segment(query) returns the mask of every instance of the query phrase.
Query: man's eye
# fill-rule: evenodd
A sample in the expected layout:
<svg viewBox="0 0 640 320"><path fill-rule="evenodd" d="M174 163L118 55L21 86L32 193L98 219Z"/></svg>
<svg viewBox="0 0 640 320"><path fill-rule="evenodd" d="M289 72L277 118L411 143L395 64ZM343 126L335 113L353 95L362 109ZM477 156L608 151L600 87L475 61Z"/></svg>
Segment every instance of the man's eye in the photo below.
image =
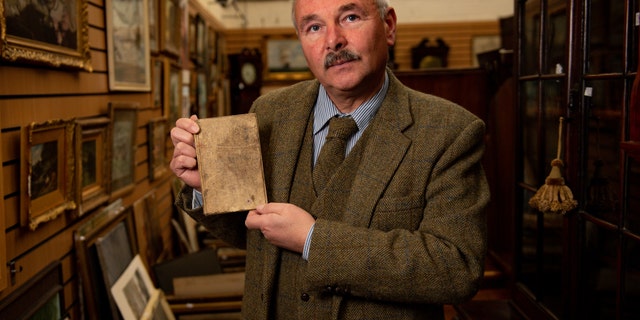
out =
<svg viewBox="0 0 640 320"><path fill-rule="evenodd" d="M316 25L313 25L309 27L308 30L310 32L316 32L320 30L320 26Z"/></svg>
<svg viewBox="0 0 640 320"><path fill-rule="evenodd" d="M358 20L358 16L353 14L349 15L345 18L346 21L353 22Z"/></svg>

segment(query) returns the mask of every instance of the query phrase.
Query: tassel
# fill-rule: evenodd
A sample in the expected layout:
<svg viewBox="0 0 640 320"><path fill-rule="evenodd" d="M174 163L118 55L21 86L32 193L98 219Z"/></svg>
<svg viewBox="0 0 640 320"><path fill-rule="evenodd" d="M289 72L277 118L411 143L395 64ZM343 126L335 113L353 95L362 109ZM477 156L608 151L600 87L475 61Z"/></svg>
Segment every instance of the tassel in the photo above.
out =
<svg viewBox="0 0 640 320"><path fill-rule="evenodd" d="M562 126L564 118L560 117L559 131L558 138L557 157L551 161L551 171L545 180L545 184L541 186L534 196L529 201L529 205L533 208L543 212L550 212L563 214L577 207L577 201L573 199L573 194L569 187L565 185L564 179L560 171L564 164L560 159L562 135Z"/></svg>

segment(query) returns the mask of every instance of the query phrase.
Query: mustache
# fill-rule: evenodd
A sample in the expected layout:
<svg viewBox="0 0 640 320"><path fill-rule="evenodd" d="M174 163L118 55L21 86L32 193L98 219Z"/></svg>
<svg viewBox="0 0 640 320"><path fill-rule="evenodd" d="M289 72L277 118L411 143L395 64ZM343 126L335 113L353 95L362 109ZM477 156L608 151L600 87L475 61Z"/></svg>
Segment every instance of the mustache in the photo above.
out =
<svg viewBox="0 0 640 320"><path fill-rule="evenodd" d="M356 54L346 49L336 52L332 52L328 54L325 58L324 67L328 68L338 63L338 62L342 62L342 63L360 59L360 57Z"/></svg>

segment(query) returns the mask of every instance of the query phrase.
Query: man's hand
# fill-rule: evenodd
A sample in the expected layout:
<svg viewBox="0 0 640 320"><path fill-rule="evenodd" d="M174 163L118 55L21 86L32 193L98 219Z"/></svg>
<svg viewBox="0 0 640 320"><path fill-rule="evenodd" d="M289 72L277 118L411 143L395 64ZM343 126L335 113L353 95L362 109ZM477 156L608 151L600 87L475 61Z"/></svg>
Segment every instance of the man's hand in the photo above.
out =
<svg viewBox="0 0 640 320"><path fill-rule="evenodd" d="M174 148L173 157L170 164L170 167L174 174L188 185L201 192L201 182L197 162L194 138L194 134L198 133L200 129L197 123L197 116L194 115L189 118L181 118L176 121L176 126L171 131L171 137Z"/></svg>
<svg viewBox="0 0 640 320"><path fill-rule="evenodd" d="M299 253L302 253L307 235L315 220L309 213L298 207L292 204L282 203L269 203L269 204L258 206L258 208L249 212L245 222L246 228L260 230L268 241L273 245Z"/></svg>

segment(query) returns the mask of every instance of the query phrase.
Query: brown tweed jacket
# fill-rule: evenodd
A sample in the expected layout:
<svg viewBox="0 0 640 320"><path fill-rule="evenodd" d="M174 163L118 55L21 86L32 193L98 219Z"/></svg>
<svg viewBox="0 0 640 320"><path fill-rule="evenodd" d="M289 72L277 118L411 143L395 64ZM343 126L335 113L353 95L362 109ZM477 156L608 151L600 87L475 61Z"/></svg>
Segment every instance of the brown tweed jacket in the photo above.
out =
<svg viewBox="0 0 640 320"><path fill-rule="evenodd" d="M486 230L484 209L489 200L488 186L480 162L483 152L484 123L465 109L446 100L414 91L404 86L390 73L390 87L383 104L365 132L368 136L362 160L356 169L356 176L340 222L322 217L331 215L323 205L314 205L311 212L317 219L303 281L304 287L297 289L311 299L300 299L299 319L443 319L442 304L457 303L474 296L482 276L486 246ZM315 79L264 95L255 102L252 110L258 118L269 202L288 202L294 171L308 120L317 96L319 84ZM238 213L204 217L201 210L188 210L192 192L185 189L177 203L216 235L238 246L247 248L246 282L242 316L247 319L268 319L281 249L269 244L258 231L247 231L244 224L246 214ZM326 295L326 287L334 288L330 297Z"/></svg>

